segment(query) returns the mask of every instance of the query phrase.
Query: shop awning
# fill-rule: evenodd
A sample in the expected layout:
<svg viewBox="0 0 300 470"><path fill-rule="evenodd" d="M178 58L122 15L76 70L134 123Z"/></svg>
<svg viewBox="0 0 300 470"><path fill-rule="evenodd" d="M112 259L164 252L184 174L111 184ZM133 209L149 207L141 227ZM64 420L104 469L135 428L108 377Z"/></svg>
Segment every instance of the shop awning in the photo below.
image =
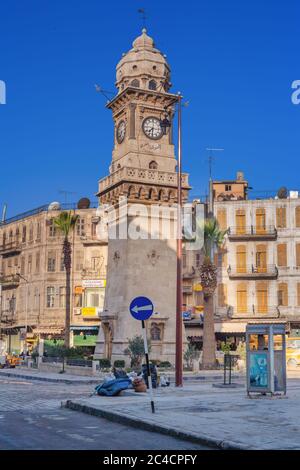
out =
<svg viewBox="0 0 300 470"><path fill-rule="evenodd" d="M47 327L43 328L34 329L33 332L35 334L48 334L48 335L62 334L63 330L64 329L62 329Z"/></svg>
<svg viewBox="0 0 300 470"><path fill-rule="evenodd" d="M215 323L215 332L218 333L245 333L246 329L247 323L243 322L222 322L218 323Z"/></svg>
<svg viewBox="0 0 300 470"><path fill-rule="evenodd" d="M87 325L81 326L77 326L77 325L75 326L71 326L70 329L74 331L79 330L79 331L83 331L92 330L97 331L99 330L99 326L85 326Z"/></svg>

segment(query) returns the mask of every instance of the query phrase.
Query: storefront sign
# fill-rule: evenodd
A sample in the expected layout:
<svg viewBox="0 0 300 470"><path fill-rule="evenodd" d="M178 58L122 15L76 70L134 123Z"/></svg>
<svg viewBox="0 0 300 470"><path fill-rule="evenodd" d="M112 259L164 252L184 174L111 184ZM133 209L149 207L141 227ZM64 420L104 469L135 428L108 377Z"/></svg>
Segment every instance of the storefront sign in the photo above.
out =
<svg viewBox="0 0 300 470"><path fill-rule="evenodd" d="M92 317L97 316L97 308L95 307L85 307L81 309L82 315L82 316L87 317Z"/></svg>
<svg viewBox="0 0 300 470"><path fill-rule="evenodd" d="M75 286L75 294L82 294L83 292L83 287L79 286Z"/></svg>
<svg viewBox="0 0 300 470"><path fill-rule="evenodd" d="M201 284L197 283L198 284L194 284L193 287L194 292L201 292L203 289Z"/></svg>
<svg viewBox="0 0 300 470"><path fill-rule="evenodd" d="M83 280L82 283L82 287L87 288L102 288L106 286L106 280L94 279L95 280L90 279L88 280Z"/></svg>

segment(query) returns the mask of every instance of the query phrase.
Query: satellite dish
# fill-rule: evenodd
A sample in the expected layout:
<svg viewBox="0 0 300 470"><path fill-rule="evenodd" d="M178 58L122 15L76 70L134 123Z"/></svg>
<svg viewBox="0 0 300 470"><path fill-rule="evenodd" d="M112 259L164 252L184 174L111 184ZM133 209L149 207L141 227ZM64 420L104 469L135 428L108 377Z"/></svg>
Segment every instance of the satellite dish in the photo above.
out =
<svg viewBox="0 0 300 470"><path fill-rule="evenodd" d="M53 202L48 206L48 210L60 210L61 208L61 206L59 202Z"/></svg>
<svg viewBox="0 0 300 470"><path fill-rule="evenodd" d="M91 204L89 199L87 198L81 198L78 202L77 204L77 208L80 209L88 209L90 207L90 203Z"/></svg>
<svg viewBox="0 0 300 470"><path fill-rule="evenodd" d="M288 195L288 191L286 187L282 187L278 190L277 195L279 199L286 199Z"/></svg>

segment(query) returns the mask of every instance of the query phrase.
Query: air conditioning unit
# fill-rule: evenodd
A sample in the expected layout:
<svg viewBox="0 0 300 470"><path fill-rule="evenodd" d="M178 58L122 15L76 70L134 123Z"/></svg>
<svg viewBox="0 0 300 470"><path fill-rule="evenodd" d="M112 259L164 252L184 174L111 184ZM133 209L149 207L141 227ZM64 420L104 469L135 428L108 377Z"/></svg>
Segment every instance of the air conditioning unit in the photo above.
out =
<svg viewBox="0 0 300 470"><path fill-rule="evenodd" d="M81 315L81 308L73 308L73 314L76 315Z"/></svg>

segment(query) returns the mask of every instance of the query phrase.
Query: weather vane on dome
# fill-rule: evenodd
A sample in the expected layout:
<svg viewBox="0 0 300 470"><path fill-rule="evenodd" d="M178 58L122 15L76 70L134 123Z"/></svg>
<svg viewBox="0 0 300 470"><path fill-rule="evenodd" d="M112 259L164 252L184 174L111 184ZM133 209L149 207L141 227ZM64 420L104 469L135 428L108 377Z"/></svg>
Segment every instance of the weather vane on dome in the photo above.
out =
<svg viewBox="0 0 300 470"><path fill-rule="evenodd" d="M144 8L140 8L139 10L138 8L138 12L141 16L143 27L143 29L146 29L146 21L147 17L146 16L146 12Z"/></svg>

